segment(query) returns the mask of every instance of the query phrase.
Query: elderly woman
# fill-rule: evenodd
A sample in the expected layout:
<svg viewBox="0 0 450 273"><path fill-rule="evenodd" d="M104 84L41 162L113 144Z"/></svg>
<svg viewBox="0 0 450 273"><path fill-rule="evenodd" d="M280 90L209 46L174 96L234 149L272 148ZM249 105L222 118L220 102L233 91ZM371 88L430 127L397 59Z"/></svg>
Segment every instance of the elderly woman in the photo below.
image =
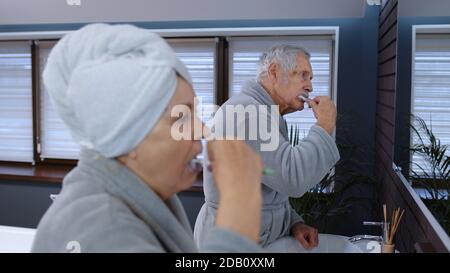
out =
<svg viewBox="0 0 450 273"><path fill-rule="evenodd" d="M78 165L64 178L62 191L39 223L32 250L36 252L195 252L199 250L193 241L192 231L183 208L176 194L190 187L197 177L198 170L191 167L190 161L202 151L199 140L176 140L170 135L174 122L181 123L194 130L193 126L187 126L198 117L187 113L174 117L170 112L174 106L183 105L193 112L194 96L190 77L186 69L163 39L148 31L129 25L118 25L92 24L64 37L51 51L44 73L44 83L60 116L82 148ZM262 164L258 155L241 141L210 141L208 145L208 154L221 198L215 227L210 231L200 251L213 252L250 252L259 251L257 243L260 219L261 201L260 184Z"/></svg>

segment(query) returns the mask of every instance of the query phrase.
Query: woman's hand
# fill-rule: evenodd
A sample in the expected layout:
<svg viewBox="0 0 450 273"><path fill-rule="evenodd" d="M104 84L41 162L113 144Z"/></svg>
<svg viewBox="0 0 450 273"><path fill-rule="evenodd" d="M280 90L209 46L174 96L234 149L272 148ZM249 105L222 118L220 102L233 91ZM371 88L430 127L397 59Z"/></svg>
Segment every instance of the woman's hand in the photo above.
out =
<svg viewBox="0 0 450 273"><path fill-rule="evenodd" d="M224 195L229 193L234 196L238 195L248 197L248 194L252 194L256 189L260 191L260 186L263 166L260 156L249 146L244 141L236 140L217 140L208 142L208 157L212 167L213 175L220 192Z"/></svg>
<svg viewBox="0 0 450 273"><path fill-rule="evenodd" d="M257 243L259 240L259 233L262 201L261 186L261 180L263 165L260 156L249 146L243 141L235 140L208 141L208 156L212 166L213 176L220 194L220 198L216 221L216 225L227 228L243 235Z"/></svg>

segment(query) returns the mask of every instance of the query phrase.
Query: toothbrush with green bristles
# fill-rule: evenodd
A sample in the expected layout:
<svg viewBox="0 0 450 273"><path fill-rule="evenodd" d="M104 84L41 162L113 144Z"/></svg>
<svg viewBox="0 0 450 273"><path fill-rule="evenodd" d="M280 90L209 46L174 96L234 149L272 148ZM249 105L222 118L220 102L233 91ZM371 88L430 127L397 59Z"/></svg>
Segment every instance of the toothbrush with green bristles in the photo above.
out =
<svg viewBox="0 0 450 273"><path fill-rule="evenodd" d="M189 165L191 169L191 170L199 172L199 171L203 170L203 167L205 163L203 159L199 158L195 158L190 161ZM262 175L265 176L270 176L275 175L276 171L271 168L265 167L264 169L263 167ZM208 172L209 171L212 172L212 165L208 160L206 164Z"/></svg>
<svg viewBox="0 0 450 273"><path fill-rule="evenodd" d="M209 172L212 172L212 166L211 162L207 159L207 153L204 153L204 155L199 157L199 156L196 157L191 160L188 165L191 170L195 172L199 172L203 170L204 165L206 164L206 167ZM272 176L276 174L276 171L273 169L268 167L264 167L262 173L263 176ZM200 139L202 146L202 151L204 152L207 150L206 147L207 140L204 138Z"/></svg>

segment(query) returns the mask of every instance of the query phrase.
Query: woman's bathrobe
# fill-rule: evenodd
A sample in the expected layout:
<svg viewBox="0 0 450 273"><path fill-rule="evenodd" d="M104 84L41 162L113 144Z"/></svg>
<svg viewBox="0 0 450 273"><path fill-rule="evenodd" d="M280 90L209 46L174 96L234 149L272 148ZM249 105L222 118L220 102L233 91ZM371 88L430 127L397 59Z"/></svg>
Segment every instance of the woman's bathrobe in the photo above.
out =
<svg viewBox="0 0 450 273"><path fill-rule="evenodd" d="M256 140L250 140L249 128L251 122L251 115L247 115L245 119L239 119L235 116L236 127L246 131L246 142L259 152L263 160L265 166L275 170L275 174L263 176L262 180L263 204L262 217L260 233L260 244L267 246L282 237L290 235L290 228L296 223L303 220L291 207L288 200L289 197L299 197L319 183L332 168L340 158L339 152L333 138L322 128L316 125L312 126L308 134L297 146L293 147L289 142L288 131L285 120L278 112L271 112L270 107L275 104L270 96L258 82L253 80L248 82L242 87L242 92L234 96L223 105L218 112L223 111L223 118L217 118L217 113L213 123L213 132L215 136L223 137L231 135L224 124L224 118L228 110L227 106L243 105L244 107L254 105L259 108L260 106L270 108L265 111L256 111L267 116L267 120L278 120L278 124L268 126L278 126L274 128L279 140L278 145L274 151L262 151L261 143L270 143L258 133ZM219 195L214 183L211 173L204 169L204 183L205 203L201 209L196 222L194 232L195 241L199 244L206 241L205 237L214 225Z"/></svg>
<svg viewBox="0 0 450 273"><path fill-rule="evenodd" d="M166 201L161 200L152 190L126 167L113 159L107 159L92 151L83 150L77 167L72 170L64 179L62 190L44 216L39 224L32 248L32 252L186 252L197 252L198 250L194 242L191 228L184 210L177 196L173 197ZM246 238L226 229L215 227L210 230L200 251L207 252L259 252L258 246Z"/></svg>

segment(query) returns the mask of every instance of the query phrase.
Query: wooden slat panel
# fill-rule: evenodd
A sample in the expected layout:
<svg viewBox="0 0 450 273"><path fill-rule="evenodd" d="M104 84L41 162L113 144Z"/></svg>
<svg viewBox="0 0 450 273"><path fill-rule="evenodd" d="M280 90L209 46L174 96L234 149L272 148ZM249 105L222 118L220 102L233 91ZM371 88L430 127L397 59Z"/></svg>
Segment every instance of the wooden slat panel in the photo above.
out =
<svg viewBox="0 0 450 273"><path fill-rule="evenodd" d="M390 161L392 161L391 160L393 156L393 144L391 140L385 136L379 131L376 134L378 147L381 148L384 153L387 157L385 158Z"/></svg>
<svg viewBox="0 0 450 273"><path fill-rule="evenodd" d="M381 130L377 128L378 129L375 134L375 136L382 146L385 147L386 151L388 149L393 150L394 144L393 136L385 133L385 130Z"/></svg>
<svg viewBox="0 0 450 273"><path fill-rule="evenodd" d="M395 26L391 28L390 28L388 32L379 40L378 46L378 50L381 51L383 50L394 41L396 41L397 37L397 27Z"/></svg>
<svg viewBox="0 0 450 273"><path fill-rule="evenodd" d="M394 132L394 126L385 120L381 118L377 118L376 123L376 130L382 131L383 134L389 137L393 140L395 135Z"/></svg>
<svg viewBox="0 0 450 273"><path fill-rule="evenodd" d="M428 242L432 243L437 252L448 252L448 251L443 244L439 237L434 231L430 224L425 217L423 212L417 205L415 201L404 186L401 180L397 176L393 180L397 186L398 191L402 194L406 203L407 203L411 213L416 219L416 226L422 230L426 237L422 238L418 235L417 240L415 236L416 241Z"/></svg>
<svg viewBox="0 0 450 273"><path fill-rule="evenodd" d="M376 131L380 131L387 137L391 140L393 141L394 139L395 133L394 135L395 127L390 121L379 115L377 115L376 124Z"/></svg>
<svg viewBox="0 0 450 273"><path fill-rule="evenodd" d="M379 52L379 56L378 63L381 64L382 64L388 61L394 57L396 56L397 44L397 42L394 42L391 44L386 48L383 51Z"/></svg>
<svg viewBox="0 0 450 273"><path fill-rule="evenodd" d="M380 75L384 75L396 73L396 59L392 59L385 63L378 66L378 74Z"/></svg>
<svg viewBox="0 0 450 273"><path fill-rule="evenodd" d="M393 13L393 9L396 5L397 7L397 0L389 0L385 8L383 9L382 10L379 19L379 24L381 25L386 20L387 16L392 15ZM397 14L393 15L396 16L397 16Z"/></svg>
<svg viewBox="0 0 450 273"><path fill-rule="evenodd" d="M390 104L387 104L381 101L377 100L376 103L378 105L383 106L390 109L395 110L395 106Z"/></svg>
<svg viewBox="0 0 450 273"><path fill-rule="evenodd" d="M394 125L391 124L390 121L387 120L382 117L381 116L377 116L377 120L381 120L379 121L382 122L386 123L385 127L381 127L384 125L379 125L379 123L377 123L377 130L383 131L383 134L385 131L385 135L390 136L394 136L394 134L393 133L391 134L390 132L394 132L395 128L394 129ZM376 114L378 115L378 113Z"/></svg>
<svg viewBox="0 0 450 273"><path fill-rule="evenodd" d="M395 6L394 9L384 22L380 25L379 30L379 36L382 37L383 37L388 30L395 24L396 26L397 18L397 6Z"/></svg>
<svg viewBox="0 0 450 273"><path fill-rule="evenodd" d="M395 94L388 92L383 92L379 91L377 95L377 101L378 101L386 105L390 105L393 107L395 107Z"/></svg>
<svg viewBox="0 0 450 273"><path fill-rule="evenodd" d="M378 87L382 89L395 89L396 78L395 75L391 75L391 76L380 78L378 80Z"/></svg>
<svg viewBox="0 0 450 273"><path fill-rule="evenodd" d="M389 161L392 165L392 161L391 157L392 153L393 152L385 150L385 147L382 146L381 141L379 141L375 144L375 148L378 149L378 155L379 153L381 160L382 158L383 165L385 162L389 163Z"/></svg>
<svg viewBox="0 0 450 273"><path fill-rule="evenodd" d="M425 226L420 225L422 221L423 223L424 218L418 217L418 214L415 213L415 209L413 208L417 208L415 203L412 204L409 199L410 195L404 193L402 189L404 186L399 184L398 182L402 183L398 178L392 170L392 172L395 177L392 182L395 187L394 191L398 193L398 197L396 198L401 198L402 204L401 208L405 209L404 219L402 221L402 227L404 227L402 230L410 236L410 237L407 243L407 247L410 252L414 251L414 246L415 242L427 240L427 231L426 226L429 226L428 222Z"/></svg>
<svg viewBox="0 0 450 273"><path fill-rule="evenodd" d="M415 229L419 230L420 228L424 234L428 232L428 228L429 224L423 217L420 217L420 215L423 215L421 211L419 211L417 206L415 202L408 192L407 193L401 181L393 171L392 172L394 176L393 182L397 190L401 195L405 204L409 209L405 213L409 213L410 217L414 217L415 219L414 223L418 228Z"/></svg>
<svg viewBox="0 0 450 273"><path fill-rule="evenodd" d="M399 207L405 207L403 200L398 191L396 190L392 180L390 168L389 164L385 159L381 159L381 167L382 171L384 175L383 184L383 201L387 206L389 213L393 209ZM396 235L395 238L396 249L402 252L411 252L409 246L412 239L410 232L403 223L399 227L400 229ZM388 214L388 220L390 217Z"/></svg>
<svg viewBox="0 0 450 273"><path fill-rule="evenodd" d="M411 208L408 205L405 200L402 200L404 204L400 207L405 209L405 212L401 223L400 224L402 228L402 232L403 230L408 236L406 244L407 250L410 252L414 252L414 246L415 242L420 241L426 241L427 237L425 233L422 228L418 228L417 223L417 217L411 212Z"/></svg>
<svg viewBox="0 0 450 273"><path fill-rule="evenodd" d="M383 119L391 124L395 124L394 110L386 107L380 104L381 105L377 105L377 111L378 111L377 115Z"/></svg>
<svg viewBox="0 0 450 273"><path fill-rule="evenodd" d="M414 248L413 246L415 241L414 237L411 233L408 228L408 224L409 224L407 220L408 218L404 216L399 226L395 236L395 241L396 249L397 249L401 252L406 253L410 253L414 252ZM399 205L400 208L404 207L403 205Z"/></svg>
<svg viewBox="0 0 450 273"><path fill-rule="evenodd" d="M414 247L416 252L419 253L430 253L435 252L435 250L432 244L428 243L423 243L419 242L414 245Z"/></svg>

